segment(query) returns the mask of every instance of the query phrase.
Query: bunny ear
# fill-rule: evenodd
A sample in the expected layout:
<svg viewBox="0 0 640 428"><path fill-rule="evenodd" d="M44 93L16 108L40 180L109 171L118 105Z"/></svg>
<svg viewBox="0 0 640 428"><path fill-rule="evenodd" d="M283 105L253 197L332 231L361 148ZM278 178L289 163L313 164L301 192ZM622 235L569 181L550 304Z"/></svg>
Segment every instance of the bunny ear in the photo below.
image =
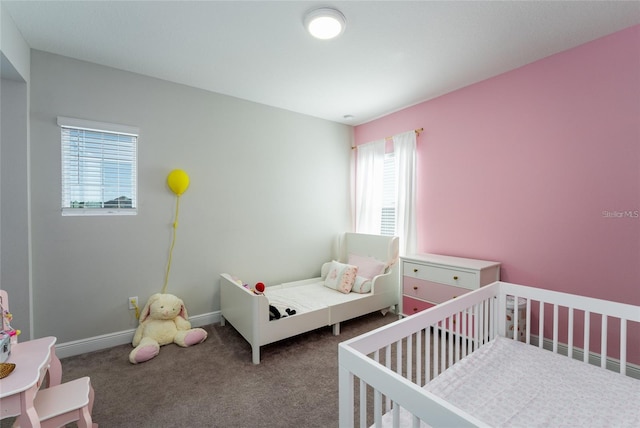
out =
<svg viewBox="0 0 640 428"><path fill-rule="evenodd" d="M188 320L188 314L185 306L182 300L180 300L181 307L179 315L179 317L180 315L183 319Z"/></svg>
<svg viewBox="0 0 640 428"><path fill-rule="evenodd" d="M142 311L140 315L139 322L140 323L144 322L146 319L150 314L150 310L152 303L156 301L159 295L160 294L156 293L149 298Z"/></svg>

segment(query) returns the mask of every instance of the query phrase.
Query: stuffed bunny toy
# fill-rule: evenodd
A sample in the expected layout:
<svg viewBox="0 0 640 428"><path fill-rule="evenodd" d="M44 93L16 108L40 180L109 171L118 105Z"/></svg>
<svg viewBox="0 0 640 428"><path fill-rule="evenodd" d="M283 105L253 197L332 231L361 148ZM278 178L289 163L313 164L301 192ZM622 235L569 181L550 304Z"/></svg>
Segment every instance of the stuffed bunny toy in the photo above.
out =
<svg viewBox="0 0 640 428"><path fill-rule="evenodd" d="M191 327L183 301L174 295L158 293L151 296L147 302L140 316L139 325L134 335L132 343L134 347L129 356L130 362L134 364L145 362L157 356L162 345L175 343L183 348L203 342L207 337L207 333L204 329Z"/></svg>

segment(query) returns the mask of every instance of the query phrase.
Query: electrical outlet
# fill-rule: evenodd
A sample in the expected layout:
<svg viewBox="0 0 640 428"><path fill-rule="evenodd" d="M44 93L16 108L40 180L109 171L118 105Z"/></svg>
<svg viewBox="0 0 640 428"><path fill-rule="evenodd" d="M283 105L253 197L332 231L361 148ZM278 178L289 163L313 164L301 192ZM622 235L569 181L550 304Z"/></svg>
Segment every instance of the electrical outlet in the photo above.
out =
<svg viewBox="0 0 640 428"><path fill-rule="evenodd" d="M129 297L128 301L129 303L129 309L131 310L135 310L135 309L138 305L138 297L136 296L132 297Z"/></svg>

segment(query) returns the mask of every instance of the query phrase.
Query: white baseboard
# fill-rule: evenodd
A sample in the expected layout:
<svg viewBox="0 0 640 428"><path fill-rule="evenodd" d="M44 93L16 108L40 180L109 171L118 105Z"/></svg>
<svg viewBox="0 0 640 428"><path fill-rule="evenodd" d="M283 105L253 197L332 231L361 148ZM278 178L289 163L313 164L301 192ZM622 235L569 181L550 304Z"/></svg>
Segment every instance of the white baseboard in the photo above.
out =
<svg viewBox="0 0 640 428"><path fill-rule="evenodd" d="M626 375L640 380L640 366L632 363L626 363ZM607 358L606 365L607 369L620 373L620 361L612 358ZM600 367L601 361L601 355L590 351L589 356L589 363ZM573 351L573 359L583 361L584 355L584 350L574 346ZM558 353L562 355L568 355L568 345L560 343L558 345ZM543 348L550 350L554 349L552 340L544 338ZM537 345L539 340L537 336L531 335L531 343Z"/></svg>
<svg viewBox="0 0 640 428"><path fill-rule="evenodd" d="M133 342L132 341L136 329L130 329L124 331L116 332L107 334L74 341L62 343L56 345L56 355L60 358L64 358L109 348ZM219 311L189 317L192 327L200 327L220 322L221 315Z"/></svg>

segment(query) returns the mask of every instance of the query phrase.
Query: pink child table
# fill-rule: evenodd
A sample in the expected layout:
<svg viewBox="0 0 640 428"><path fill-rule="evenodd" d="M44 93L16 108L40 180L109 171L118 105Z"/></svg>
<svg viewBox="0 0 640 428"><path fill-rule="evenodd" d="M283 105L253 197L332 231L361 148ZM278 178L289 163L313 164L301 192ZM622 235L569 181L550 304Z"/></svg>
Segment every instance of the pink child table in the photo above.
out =
<svg viewBox="0 0 640 428"><path fill-rule="evenodd" d="M57 339L53 337L45 337L39 339L13 344L9 358L6 362L16 364L14 371L8 376L0 380L0 419L14 416L18 416L18 425L25 428L40 427L39 418L33 405L34 399L45 378L48 378L48 386L60 385L62 370L61 364L55 353L55 344Z"/></svg>

